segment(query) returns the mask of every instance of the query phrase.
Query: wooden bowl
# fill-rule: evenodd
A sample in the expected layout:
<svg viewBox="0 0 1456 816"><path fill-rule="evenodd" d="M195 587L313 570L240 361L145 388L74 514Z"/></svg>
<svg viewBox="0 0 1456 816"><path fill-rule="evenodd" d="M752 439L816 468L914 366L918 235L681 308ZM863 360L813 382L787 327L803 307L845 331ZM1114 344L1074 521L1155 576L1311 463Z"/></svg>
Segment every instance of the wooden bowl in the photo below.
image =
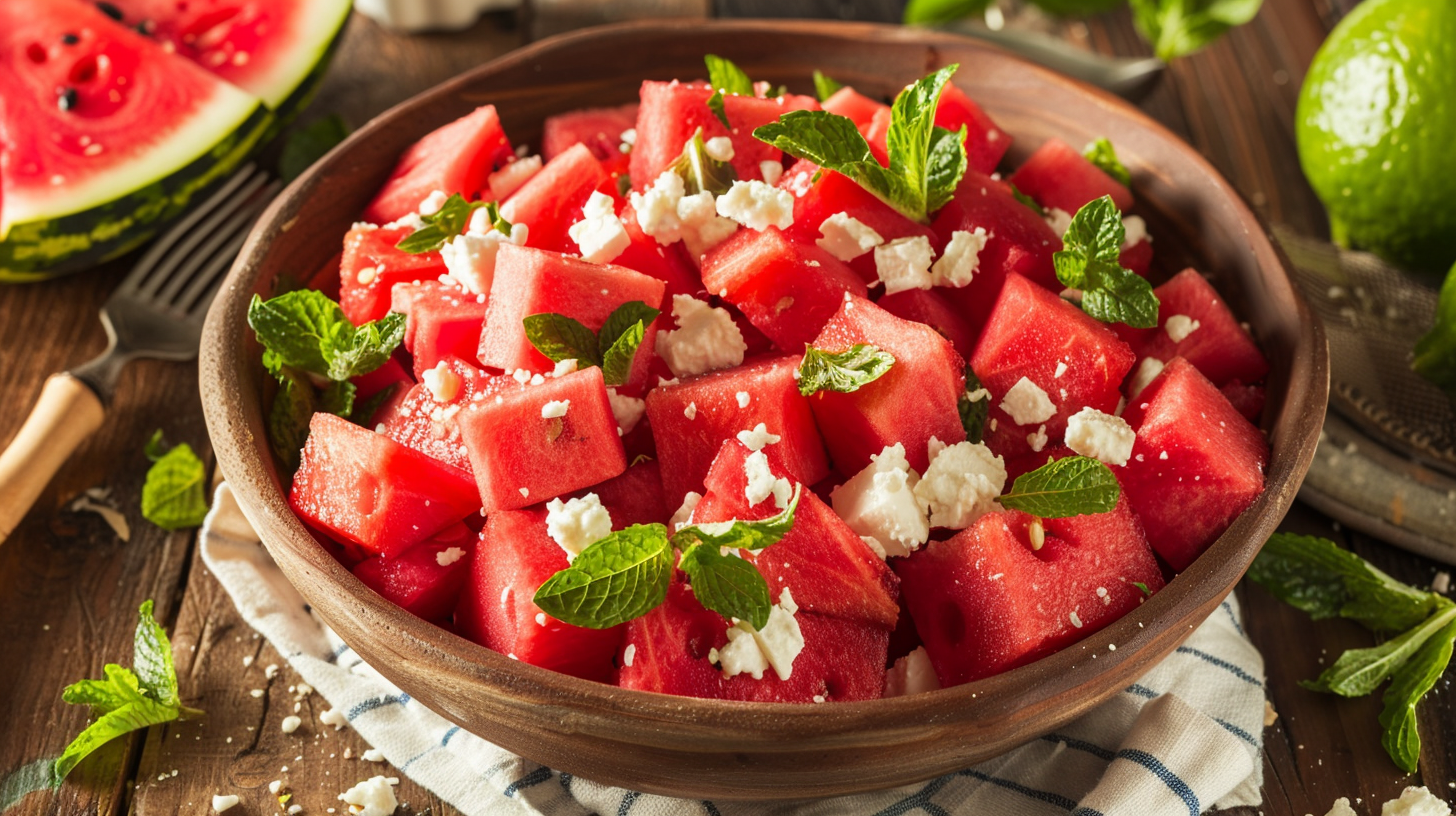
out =
<svg viewBox="0 0 1456 816"><path fill-rule="evenodd" d="M630 24L583 31L528 46L403 103L370 122L286 190L257 225L208 316L200 365L206 418L220 466L271 555L325 621L381 673L428 707L495 744L562 771L635 790L681 796L760 800L845 794L921 781L990 758L1063 725L1124 688L1175 647L1224 600L1286 512L1313 454L1327 398L1327 350L1322 330L1291 283L1285 263L1258 220L1216 171L1185 143L1125 102L971 40L920 30L866 24L726 21ZM276 276L321 268L407 145L483 103L494 103L516 143L538 144L542 118L567 109L632 102L643 79L698 78L707 51L732 58L753 77L811 94L811 71L817 68L868 93L886 95L943 64L960 62L955 81L1016 138L1012 162L1052 135L1077 146L1106 134L1133 173L1140 213L1151 223L1161 261L1174 271L1187 259L1209 272L1272 360L1263 426L1273 443L1266 490L1203 557L1137 610L1085 641L1015 671L950 689L906 698L824 705L750 704L677 697L619 689L522 664L419 620L373 593L323 550L290 511L266 442L263 417L265 377L244 313L253 293L268 294Z"/></svg>

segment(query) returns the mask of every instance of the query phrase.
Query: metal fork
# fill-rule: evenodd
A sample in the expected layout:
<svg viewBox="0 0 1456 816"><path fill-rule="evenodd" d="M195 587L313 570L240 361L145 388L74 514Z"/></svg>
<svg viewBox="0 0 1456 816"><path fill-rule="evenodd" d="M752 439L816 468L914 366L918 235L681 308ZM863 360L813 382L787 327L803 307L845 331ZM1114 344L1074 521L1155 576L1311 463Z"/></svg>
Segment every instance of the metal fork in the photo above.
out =
<svg viewBox="0 0 1456 816"><path fill-rule="evenodd" d="M251 163L235 173L221 187L160 238L138 262L101 309L100 317L108 337L107 349L92 361L49 377L31 414L0 457L0 543L13 531L56 472L78 445L101 425L121 370L131 360L140 357L177 361L193 360L197 355L206 310L259 214L282 186Z"/></svg>

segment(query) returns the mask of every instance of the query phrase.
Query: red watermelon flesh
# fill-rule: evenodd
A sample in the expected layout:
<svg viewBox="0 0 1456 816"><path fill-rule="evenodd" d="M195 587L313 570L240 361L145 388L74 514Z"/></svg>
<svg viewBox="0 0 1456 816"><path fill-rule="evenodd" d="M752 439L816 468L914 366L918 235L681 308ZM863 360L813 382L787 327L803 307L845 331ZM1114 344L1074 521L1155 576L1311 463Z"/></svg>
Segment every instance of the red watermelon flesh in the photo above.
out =
<svg viewBox="0 0 1456 816"><path fill-rule="evenodd" d="M424 382L411 387L400 400L386 407L380 416L381 433L402 444L440 461L469 472L471 468L469 457L461 438L458 420L460 410L496 394L507 391L520 390L522 386L510 377L489 375L459 357L447 357L443 361L459 382L458 390L450 399L441 401Z"/></svg>
<svg viewBox="0 0 1456 816"><path fill-rule="evenodd" d="M1105 195L1110 195L1119 210L1125 212L1132 208L1135 201L1130 190L1101 170L1072 147L1054 137L1043 143L1007 180L1019 190L1045 208L1058 208L1072 215L1088 203Z"/></svg>
<svg viewBox="0 0 1456 816"><path fill-rule="evenodd" d="M487 308L487 296L468 293L455 283L445 283L437 280L396 285L392 293L393 311L407 314L405 347L413 356L413 370L417 379L448 356L472 360L477 351Z"/></svg>
<svg viewBox="0 0 1456 816"><path fill-rule="evenodd" d="M375 557L364 560L352 568L353 573L372 590L419 618L431 621L446 619L454 608L468 568L468 556L476 544L477 534L464 524L454 524L427 540L408 549L393 558Z"/></svg>
<svg viewBox="0 0 1456 816"><path fill-rule="evenodd" d="M986 443L994 453L1010 458L1033 450L1026 437L1038 431L1042 423L1020 426L999 406L1009 390L1024 377L1043 390L1057 410L1044 424L1047 437L1053 444L1063 437L1067 418L1088 406L1108 414L1114 413L1120 398L1119 388L1135 361L1131 351L1107 325L1098 322L1058 296L1015 274L1009 277L970 362L977 377L992 396Z"/></svg>
<svg viewBox="0 0 1456 816"><path fill-rule="evenodd" d="M411 227L384 228L358 223L345 236L339 276L340 284L339 302L344 313L356 326L382 317L390 311L393 287L397 284L436 280L448 271L438 251L412 255L396 248L397 244L412 233Z"/></svg>
<svg viewBox="0 0 1456 816"><path fill-rule="evenodd" d="M697 295L704 290L699 274L684 244L678 242L665 246L643 232L637 220L635 211L629 203L621 209L620 218L631 242L612 263L661 280L665 285L664 304L671 304L673 296L678 294ZM670 330L672 326L671 308L666 308L659 321L660 326Z"/></svg>
<svg viewBox="0 0 1456 816"><path fill-rule="evenodd" d="M1012 137L998 126L980 107L955 85L947 84L944 88L936 110L934 126L957 132L963 125L968 129L965 144L968 165L970 169L987 175L995 170L1012 143Z"/></svg>
<svg viewBox="0 0 1456 816"><path fill-rule="evenodd" d="M600 367L592 367L513 391L509 390L469 404L456 416L463 442L469 454L480 497L487 511L524 507L598 483L623 473L627 465ZM563 416L546 416L548 403L568 402Z"/></svg>
<svg viewBox="0 0 1456 816"><path fill-rule="evenodd" d="M684 144L701 127L705 140L720 136L730 137L734 148L733 168L742 181L763 179L760 163L768 160L781 161L782 155L778 149L753 137L753 130L792 110L820 108L812 97L788 95L771 99L730 94L723 97L725 114L732 127L726 129L705 103L714 91L706 82L674 82L645 81L640 93L641 104L636 124L637 141L631 153L630 174L635 191L642 192L682 153Z"/></svg>
<svg viewBox="0 0 1456 816"><path fill-rule="evenodd" d="M400 361L403 355L396 353L381 366L373 371L350 379L355 387L355 403L364 401L388 389L401 386L407 389L416 383L410 373Z"/></svg>
<svg viewBox="0 0 1456 816"><path fill-rule="evenodd" d="M1182 356L1218 387L1235 380L1250 384L1262 381L1268 371L1268 363L1251 337L1211 285L1195 269L1187 268L1154 290L1160 301L1158 327L1141 331L1119 325L1119 332L1132 346L1139 358L1152 357L1164 362ZM1174 315L1183 315L1197 321L1200 325L1180 342L1174 342L1166 329L1167 320Z"/></svg>
<svg viewBox="0 0 1456 816"><path fill-rule="evenodd" d="M471 475L332 414L315 413L288 499L294 513L343 540L354 542L371 553L392 557L478 510L480 503Z"/></svg>
<svg viewBox="0 0 1456 816"><path fill-rule="evenodd" d="M428 134L404 152L391 175L365 210L364 220L378 224L391 222L416 211L420 203L436 190L450 194L459 193L468 200L490 199L488 176L514 158L512 148L503 130L494 106L486 105Z"/></svg>
<svg viewBox="0 0 1456 816"><path fill-rule="evenodd" d="M949 445L966 439L956 405L965 388L964 362L948 340L926 325L904 320L863 299L846 300L812 343L818 350L839 352L861 343L871 344L892 355L896 361L882 377L848 393L821 390L808 400L837 470L852 475L870 464L870 457L897 443L903 443L911 468L923 472L928 464L927 443L932 436Z"/></svg>
<svg viewBox="0 0 1456 816"><path fill-rule="evenodd" d="M653 308L662 308L665 283L655 278L614 264L595 264L554 252L506 244L500 247L478 357L482 364L509 372L519 369L549 373L555 364L533 347L526 335L522 320L531 314L556 313L576 319L595 332L600 329L612 311L627 302L640 301ZM644 381L653 356L657 323L648 326L627 384L634 387Z"/></svg>
<svg viewBox="0 0 1456 816"><path fill-rule="evenodd" d="M794 355L751 359L738 367L709 373L671 385L654 388L646 396L646 413L656 443L666 504L674 511L688 491L702 492L703 481L724 442L762 422L769 433L781 436L781 442L772 446L795 479L811 485L827 475L829 466L822 442L806 399L800 395L793 375L800 359ZM748 394L748 405L740 406L737 393Z"/></svg>
<svg viewBox="0 0 1456 816"><path fill-rule="evenodd" d="M1137 432L1132 456L1126 467L1116 469L1132 507L1137 511L1155 550L1178 572L1190 565L1262 492L1269 449L1265 439L1193 365L1177 357L1126 409L1124 416Z"/></svg>
<svg viewBox="0 0 1456 816"><path fill-rule="evenodd" d="M1239 413L1251 422L1257 424L1262 413L1266 400L1266 388L1261 385L1247 385L1236 379L1230 381L1220 388L1221 393L1226 397Z"/></svg>
<svg viewBox="0 0 1456 816"><path fill-rule="evenodd" d="M1163 578L1135 517L1123 501L1109 514L1044 521L1044 545L1033 552L1028 529L1034 517L1015 511L989 513L948 541L936 542L896 563L907 605L942 686L947 687L1007 671L1076 642L1121 617L1141 603L1144 594L1132 582L1142 582L1153 592L1163 587Z"/></svg>
<svg viewBox="0 0 1456 816"><path fill-rule="evenodd" d="M945 243L950 240L954 231L984 228L990 237L979 254L979 266L971 283L961 288L947 288L944 294L960 307L968 323L978 332L982 329L1008 276L1012 273L1021 275L1051 291L1060 292L1063 287L1057 279L1052 263L1052 255L1062 247L1061 239L1035 211L1015 199L1005 186L969 170L952 200L940 210L931 225Z"/></svg>
<svg viewBox="0 0 1456 816"><path fill-rule="evenodd" d="M1151 269L1153 257L1152 241L1146 238L1122 249L1118 258L1119 265L1134 272L1140 276L1147 277Z"/></svg>
<svg viewBox="0 0 1456 816"><path fill-rule="evenodd" d="M822 109L850 119L858 126L867 125L880 110L888 110L888 106L857 92L853 87L843 86L822 103Z"/></svg>
<svg viewBox="0 0 1456 816"><path fill-rule="evenodd" d="M771 596L776 597L782 588L788 587L800 609L890 630L895 627L898 616L898 580L885 563L817 496L806 488L801 495L792 529L780 541L758 552L744 555L755 563L768 583ZM751 452L736 440L725 442L706 479L704 495L693 512L693 523L765 518L780 511L771 499L750 507L746 494L747 480L744 464ZM763 449L774 477L792 479L783 465L775 444Z"/></svg>
<svg viewBox="0 0 1456 816"><path fill-rule="evenodd" d="M614 160L621 156L622 133L635 127L638 111L637 103L630 103L622 106L580 109L549 117L544 121L541 145L542 156L548 161L577 144L583 144L599 162Z"/></svg>
<svg viewBox="0 0 1456 816"><path fill-rule="evenodd" d="M925 324L950 341L958 354L967 360L973 352L979 335L965 320L959 311L942 292L934 290L911 289L880 297L876 302L879 307L900 318Z"/></svg>
<svg viewBox="0 0 1456 816"><path fill-rule="evenodd" d="M587 679L610 682L612 663L623 633L622 626L601 630L589 629L564 623L543 612L532 600L537 589L556 572L569 567L564 550L547 534L546 511L539 507L520 510L506 510L491 512L474 552L455 613L456 630L466 638L525 663Z"/></svg>
<svg viewBox="0 0 1456 816"><path fill-rule="evenodd" d="M607 173L585 145L574 145L552 159L508 198L501 206L501 216L513 224L524 224L528 226L526 245L542 249L575 254L580 250L568 233L570 226L583 218L583 207L593 192L607 181Z"/></svg>
<svg viewBox="0 0 1456 816"><path fill-rule="evenodd" d="M863 299L867 293L866 283L848 267L814 244L794 242L774 226L764 230L740 229L731 237L709 251L701 266L704 287L736 306L756 328L768 336L781 351L798 352L815 337L849 294Z"/></svg>
<svg viewBox="0 0 1456 816"><path fill-rule="evenodd" d="M795 616L804 639L804 648L793 662L789 678L782 681L771 667L758 680L746 673L727 678L709 660L711 650L726 646L728 620L702 607L680 576L670 587L666 601L648 614L627 623L619 657L616 684L624 688L693 697L758 702L811 703L878 699L882 692L888 632L884 629L815 614L801 609Z"/></svg>
<svg viewBox="0 0 1456 816"><path fill-rule="evenodd" d="M579 498L593 492L610 514L614 530L641 524L666 524L676 509L665 506L658 461L646 460L629 466L622 474L590 487L575 491L572 496Z"/></svg>

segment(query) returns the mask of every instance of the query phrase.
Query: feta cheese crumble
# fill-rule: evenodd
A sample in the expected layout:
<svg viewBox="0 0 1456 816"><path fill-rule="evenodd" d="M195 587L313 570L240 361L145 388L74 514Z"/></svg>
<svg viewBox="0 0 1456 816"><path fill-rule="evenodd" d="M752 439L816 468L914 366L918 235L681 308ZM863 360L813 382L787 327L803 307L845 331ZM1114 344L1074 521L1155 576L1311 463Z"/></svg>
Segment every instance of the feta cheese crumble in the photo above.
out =
<svg viewBox="0 0 1456 816"><path fill-rule="evenodd" d="M678 328L660 333L655 344L656 352L665 361L676 377L689 376L740 365L743 361L747 346L740 331L727 310L710 306L705 302L688 295L674 295L672 312Z"/></svg>
<svg viewBox="0 0 1456 816"><path fill-rule="evenodd" d="M725 135L708 139L704 144L706 154L710 159L720 162L731 162L735 154L734 147L731 139Z"/></svg>
<svg viewBox="0 0 1456 816"><path fill-rule="evenodd" d="M804 638L795 614L798 609L787 586L781 591L779 603L771 608L768 621L760 633L749 622L735 620L727 631L728 643L716 653L724 677L729 678L741 673L748 673L755 679L762 679L765 670L771 666L781 680L790 680L793 663L804 647Z"/></svg>
<svg viewBox="0 0 1456 816"><path fill-rule="evenodd" d="M437 214L448 200L450 196L445 191L437 189L431 192L426 198L422 200L418 206L417 211L420 216L431 216Z"/></svg>
<svg viewBox="0 0 1456 816"><path fill-rule="evenodd" d="M348 724L348 720L345 713L335 708L329 708L321 713L319 717L320 722L326 725L332 726L336 732Z"/></svg>
<svg viewBox="0 0 1456 816"><path fill-rule="evenodd" d="M1045 424L1040 424L1036 431L1031 434L1027 435L1027 441L1033 452L1041 452L1045 447L1049 440Z"/></svg>
<svg viewBox="0 0 1456 816"><path fill-rule="evenodd" d="M1385 802L1381 810L1381 816L1450 816L1451 808L1444 802L1433 794L1424 786L1418 787L1406 787L1399 798Z"/></svg>
<svg viewBox="0 0 1456 816"><path fill-rule="evenodd" d="M236 795L229 794L227 795L214 795L211 802L212 808L216 813L222 813L239 804L240 798Z"/></svg>
<svg viewBox="0 0 1456 816"><path fill-rule="evenodd" d="M884 285L886 294L915 289L930 289L933 282L930 270L934 253L928 237L918 235L894 240L874 247L874 258L879 279Z"/></svg>
<svg viewBox="0 0 1456 816"><path fill-rule="evenodd" d="M963 287L971 283L979 264L979 254L984 248L990 236L984 228L978 227L973 231L955 230L942 255L931 267L932 284L937 286L956 287Z"/></svg>
<svg viewBox="0 0 1456 816"><path fill-rule="evenodd" d="M1148 233L1145 220L1138 215L1129 215L1122 218L1125 234L1121 249L1126 249L1145 240L1151 241L1151 237Z"/></svg>
<svg viewBox="0 0 1456 816"><path fill-rule="evenodd" d="M565 400L555 400L549 401L542 406L541 411L541 418L546 419L563 418L568 412L570 400Z"/></svg>
<svg viewBox="0 0 1456 816"><path fill-rule="evenodd" d="M457 547L450 547L436 554L436 559L437 565L444 567L449 566L457 562L465 556L466 552L463 548Z"/></svg>
<svg viewBox="0 0 1456 816"><path fill-rule="evenodd" d="M607 391L611 409L621 434L630 433L639 423L645 412L645 400L633 397L618 394L616 388L608 388Z"/></svg>
<svg viewBox="0 0 1456 816"><path fill-rule="evenodd" d="M831 493L831 504L836 514L856 533L877 543L876 550L887 556L905 557L927 542L930 529L925 510L914 491L921 478L908 464L903 444L897 443L871 456L871 463Z"/></svg>
<svg viewBox="0 0 1456 816"><path fill-rule="evenodd" d="M399 780L380 775L360 782L345 792L338 795L338 799L346 804L351 816L391 816L398 807L398 801L392 788Z"/></svg>
<svg viewBox="0 0 1456 816"><path fill-rule="evenodd" d="M781 441L781 436L773 434L768 432L765 423L760 422L753 429L738 432L736 436L737 440L750 450L756 452L761 450L768 445L775 444Z"/></svg>
<svg viewBox="0 0 1456 816"><path fill-rule="evenodd" d="M1184 340L1201 326L1200 321L1181 314L1176 314L1167 318L1164 325L1164 329L1171 340L1175 343L1180 343Z"/></svg>
<svg viewBox="0 0 1456 816"><path fill-rule="evenodd" d="M1165 366L1162 361L1148 356L1140 362L1138 367L1129 386L1129 396L1135 398L1155 379L1161 374Z"/></svg>
<svg viewBox="0 0 1456 816"><path fill-rule="evenodd" d="M543 163L541 155L532 155L509 163L488 176L487 183L495 200L503 201L522 186L541 170Z"/></svg>
<svg viewBox="0 0 1456 816"><path fill-rule="evenodd" d="M821 224L819 230L822 237L816 240L817 245L841 261L848 262L884 243L884 239L871 227L844 212L840 212L832 215Z"/></svg>
<svg viewBox="0 0 1456 816"><path fill-rule="evenodd" d="M632 667L634 660L636 648L634 644L628 644L624 649L622 658L622 662L625 667Z"/></svg>
<svg viewBox="0 0 1456 816"><path fill-rule="evenodd" d="M892 667L886 673L884 698L906 696L936 690L941 688L938 678L923 645L904 656L897 659Z"/></svg>
<svg viewBox="0 0 1456 816"><path fill-rule="evenodd" d="M1045 209L1044 219L1060 239L1065 234L1071 223L1073 215L1062 209L1053 207Z"/></svg>
<svg viewBox="0 0 1456 816"><path fill-rule="evenodd" d="M685 495L680 506L673 514L668 525L671 531L675 532L679 529L690 524L694 510L702 498L701 494L690 490Z"/></svg>
<svg viewBox="0 0 1456 816"><path fill-rule="evenodd" d="M931 459L927 469L914 489L914 494L929 514L929 522L932 527L964 529L985 514L999 509L993 501L1004 489L1007 475L1003 459L995 455L982 443L961 442L943 448Z"/></svg>
<svg viewBox="0 0 1456 816"><path fill-rule="evenodd" d="M571 498L564 502L559 497L546 504L547 514L546 521L548 534L565 552L569 563L588 546L612 533L612 522L609 512L601 503L596 493L589 493L581 498Z"/></svg>
<svg viewBox="0 0 1456 816"><path fill-rule="evenodd" d="M462 379L445 361L441 361L433 368L426 370L422 376L422 381L434 400L441 403L450 403L458 397L462 384Z"/></svg>
<svg viewBox="0 0 1456 816"><path fill-rule="evenodd" d="M494 271L499 248L504 243L523 245L528 231L525 225L515 225L509 237L487 225L485 230L472 229L453 238L441 247L440 253L447 270L447 276L469 293L476 296L488 294L493 283Z"/></svg>
<svg viewBox="0 0 1456 816"><path fill-rule="evenodd" d="M1065 443L1072 451L1098 460L1109 465L1124 466L1131 456L1135 440L1135 432L1122 417L1107 414L1090 407L1085 408L1069 417L1065 435Z"/></svg>
<svg viewBox="0 0 1456 816"><path fill-rule="evenodd" d="M735 400L740 408L745 408L750 404L751 396L747 391L738 391L735 395Z"/></svg>
<svg viewBox="0 0 1456 816"><path fill-rule="evenodd" d="M1023 375L1008 391L999 406L1004 411L1019 425L1028 426L1046 422L1056 414L1056 407L1051 401L1045 391Z"/></svg>
<svg viewBox="0 0 1456 816"><path fill-rule="evenodd" d="M568 235L580 247L583 260L594 263L609 263L622 253L630 244L630 239L621 221L616 214L613 198L594 190L582 209L584 218L568 227Z"/></svg>
<svg viewBox="0 0 1456 816"><path fill-rule="evenodd" d="M301 718L295 715L289 715L284 718L281 723L281 730L286 734L292 734L301 726L302 722Z"/></svg>
<svg viewBox="0 0 1456 816"><path fill-rule="evenodd" d="M747 479L745 494L750 506L756 506L772 496L778 509L786 509L794 488L786 478L774 477L766 456L761 450L750 453L744 462L744 468Z"/></svg>
<svg viewBox="0 0 1456 816"><path fill-rule="evenodd" d="M737 231L739 225L732 220L717 215L714 196L709 192L705 191L691 196L685 196L678 202L678 214L682 239L692 258L699 259L709 250Z"/></svg>
<svg viewBox="0 0 1456 816"><path fill-rule="evenodd" d="M764 183L768 184L772 186L776 186L783 175L784 169L783 165L780 161L774 160L765 160L760 162L760 170Z"/></svg>
<svg viewBox="0 0 1456 816"><path fill-rule="evenodd" d="M757 180L745 182L735 180L730 190L716 199L716 211L718 215L732 220L748 228L761 231L773 225L782 231L792 226L794 197L790 191L779 189Z"/></svg>

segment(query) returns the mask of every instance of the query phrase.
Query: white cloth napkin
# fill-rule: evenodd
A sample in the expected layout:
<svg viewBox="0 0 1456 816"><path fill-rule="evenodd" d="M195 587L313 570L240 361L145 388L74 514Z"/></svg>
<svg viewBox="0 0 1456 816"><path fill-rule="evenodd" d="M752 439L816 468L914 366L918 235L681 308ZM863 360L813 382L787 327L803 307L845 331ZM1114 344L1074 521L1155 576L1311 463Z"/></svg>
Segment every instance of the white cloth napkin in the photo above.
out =
<svg viewBox="0 0 1456 816"><path fill-rule="evenodd" d="M1118 695L1062 729L987 762L925 782L885 791L810 802L774 804L675 799L606 786L556 771L510 753L453 725L386 681L314 617L259 542L226 484L221 484L199 539L203 560L234 601L245 620L272 643L302 677L398 770L469 816L504 814L659 816L745 816L762 814L884 816L922 812L931 816L974 814L1106 816L1199 813L1215 808L1260 804L1262 779L1261 749L1265 703L1263 660L1241 629L1237 601L1232 596L1174 653Z"/></svg>

